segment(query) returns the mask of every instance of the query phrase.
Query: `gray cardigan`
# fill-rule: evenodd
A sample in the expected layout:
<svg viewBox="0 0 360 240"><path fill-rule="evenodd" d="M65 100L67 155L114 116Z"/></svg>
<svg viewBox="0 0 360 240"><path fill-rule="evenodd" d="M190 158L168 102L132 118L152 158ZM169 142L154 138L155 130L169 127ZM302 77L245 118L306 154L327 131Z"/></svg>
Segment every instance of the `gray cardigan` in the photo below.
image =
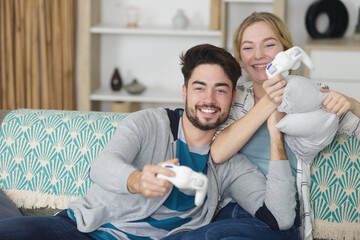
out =
<svg viewBox="0 0 360 240"><path fill-rule="evenodd" d="M121 221L133 221L146 218L156 211L164 202L171 191L164 196L150 199L146 199L139 194L132 194L127 191L127 179L132 172L137 169L141 170L146 164L154 164L174 158L176 154L177 129L179 122L177 112L158 108L144 110L131 114L121 122L109 143L93 162L90 171L90 178L94 183L89 190L87 195L69 203L69 207L74 213L78 229L83 232L90 232L95 230L105 223L109 223L114 220ZM296 203L295 196L295 180L291 173L289 161L270 161L269 170L267 178L243 155L237 154L231 159L222 164L217 165L209 158L208 163L208 171L207 175L209 182L206 200L202 206L201 214L196 218L169 233L173 233L177 231L194 229L209 223L218 210L219 202L223 205L229 202L231 198L235 200L247 211L254 216L262 212L270 213L280 229L288 229L294 224ZM265 208L269 211L258 211Z"/></svg>

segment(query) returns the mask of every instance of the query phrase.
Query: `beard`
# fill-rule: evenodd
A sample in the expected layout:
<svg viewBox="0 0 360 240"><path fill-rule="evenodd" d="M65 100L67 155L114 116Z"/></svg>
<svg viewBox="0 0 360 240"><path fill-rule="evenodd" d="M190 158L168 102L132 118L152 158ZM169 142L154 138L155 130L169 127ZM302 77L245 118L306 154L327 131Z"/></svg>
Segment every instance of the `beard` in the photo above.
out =
<svg viewBox="0 0 360 240"><path fill-rule="evenodd" d="M219 107L212 105L204 105L200 106L196 105L195 108L190 108L187 103L187 100L185 104L185 109L186 115L190 122L197 128L204 131L216 129L217 128L226 121L228 115L226 113L222 113L215 121L216 122L208 122L207 118L205 123L201 122L199 118L196 113L197 113L197 109L200 107L208 107L218 109L221 113L221 109ZM228 113L230 111L230 107L229 109Z"/></svg>

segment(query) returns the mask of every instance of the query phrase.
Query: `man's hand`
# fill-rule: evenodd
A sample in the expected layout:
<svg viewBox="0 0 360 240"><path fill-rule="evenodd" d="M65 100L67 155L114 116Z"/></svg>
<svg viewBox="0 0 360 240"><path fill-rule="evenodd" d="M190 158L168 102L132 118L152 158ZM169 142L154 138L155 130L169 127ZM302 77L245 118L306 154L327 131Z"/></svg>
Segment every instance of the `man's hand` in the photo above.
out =
<svg viewBox="0 0 360 240"><path fill-rule="evenodd" d="M279 75L264 81L263 86L264 89L266 93L266 96L273 102L277 104L280 104L282 101L283 97L284 89L287 83L287 81L280 75Z"/></svg>
<svg viewBox="0 0 360 240"><path fill-rule="evenodd" d="M174 172L168 169L162 167L161 165L165 163L171 163L176 164L178 161L178 159L174 159L162 162L157 165L145 165L142 171L136 170L129 176L127 184L129 192L134 194L139 193L145 198L151 198L163 196L170 188L172 184L168 181L163 179L157 178L157 174L161 174L172 177L176 175Z"/></svg>

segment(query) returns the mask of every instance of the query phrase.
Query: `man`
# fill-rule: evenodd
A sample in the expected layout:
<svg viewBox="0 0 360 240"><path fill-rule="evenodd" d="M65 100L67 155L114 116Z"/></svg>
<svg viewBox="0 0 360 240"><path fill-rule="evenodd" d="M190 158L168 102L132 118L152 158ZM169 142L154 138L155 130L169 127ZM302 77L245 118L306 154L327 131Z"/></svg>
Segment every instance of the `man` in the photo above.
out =
<svg viewBox="0 0 360 240"><path fill-rule="evenodd" d="M233 57L223 49L207 44L191 47L182 58L182 70L184 77L183 96L185 103L185 110L152 109L144 110L131 114L120 124L111 140L100 155L93 161L90 171L90 177L94 183L86 195L69 204L69 208L52 217L25 217L0 220L0 239L138 239L159 239L177 232L193 230L210 223L217 211L217 207L220 199L223 206L233 198L248 212L257 216L265 222L271 225L276 221L280 229L286 229L292 226L295 214L295 193L294 182L288 162L284 150L282 135L275 130L274 126L278 119L274 119L270 125L274 132L272 153L268 181L244 155L237 155L222 165L215 165L209 157L209 145L217 129L227 118L236 93L235 87L242 70ZM174 172L161 166L164 163L173 163L187 166L198 172L206 174L209 181L207 195L201 207L194 204L194 192L174 187L169 181L157 177L158 174L174 177Z"/></svg>

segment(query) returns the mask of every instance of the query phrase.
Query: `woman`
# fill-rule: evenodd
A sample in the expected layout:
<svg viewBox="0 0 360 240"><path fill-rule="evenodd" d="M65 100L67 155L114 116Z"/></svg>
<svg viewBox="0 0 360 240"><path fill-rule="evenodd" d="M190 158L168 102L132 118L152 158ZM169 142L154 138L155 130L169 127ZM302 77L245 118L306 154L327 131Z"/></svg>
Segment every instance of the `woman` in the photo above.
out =
<svg viewBox="0 0 360 240"><path fill-rule="evenodd" d="M251 161L256 164L263 173L267 174L268 159L270 146L266 122L268 118L276 109L281 102L286 82L280 75L268 80L265 71L266 67L280 51L285 51L293 46L292 39L285 23L274 14L263 12L252 14L243 21L234 34L235 58L247 73L251 81L238 86L237 93L237 98L230 115L226 123L211 145L211 154L215 162L220 163L225 161L238 151L248 156ZM339 131L355 136L360 139L360 103L354 99L331 90L323 104L327 111L341 115L340 120ZM304 239L311 239L312 229L310 217L309 187L310 177L310 166L303 162L286 146L287 155L294 175L296 175L302 227L300 234Z"/></svg>

